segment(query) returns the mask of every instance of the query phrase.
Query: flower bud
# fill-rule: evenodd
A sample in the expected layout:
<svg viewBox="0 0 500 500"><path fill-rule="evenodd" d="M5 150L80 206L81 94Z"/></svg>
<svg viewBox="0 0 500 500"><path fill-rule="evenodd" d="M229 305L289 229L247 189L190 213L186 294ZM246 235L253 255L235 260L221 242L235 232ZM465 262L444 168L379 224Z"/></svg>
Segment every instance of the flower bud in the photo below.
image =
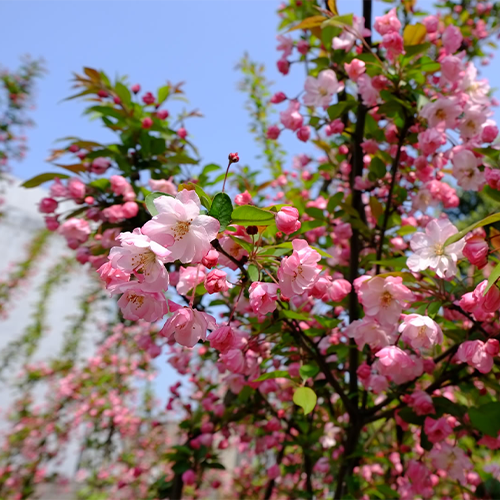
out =
<svg viewBox="0 0 500 500"><path fill-rule="evenodd" d="M276 215L276 223L278 230L286 234L291 234L300 229L301 225L300 221L298 221L299 213L297 209L293 207L283 207Z"/></svg>

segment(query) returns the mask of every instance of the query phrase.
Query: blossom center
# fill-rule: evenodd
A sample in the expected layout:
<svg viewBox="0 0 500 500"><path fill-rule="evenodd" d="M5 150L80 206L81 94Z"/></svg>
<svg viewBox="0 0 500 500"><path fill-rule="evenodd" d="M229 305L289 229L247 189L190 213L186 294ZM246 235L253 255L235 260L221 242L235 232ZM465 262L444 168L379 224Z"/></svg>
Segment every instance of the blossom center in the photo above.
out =
<svg viewBox="0 0 500 500"><path fill-rule="evenodd" d="M174 229L174 239L177 240L182 240L183 238L189 231L190 226L193 219L188 220L190 221L178 221Z"/></svg>
<svg viewBox="0 0 500 500"><path fill-rule="evenodd" d="M444 248L443 244L439 243L437 243L434 247L434 249L435 255L440 256L444 255Z"/></svg>
<svg viewBox="0 0 500 500"><path fill-rule="evenodd" d="M321 96L324 97L328 95L328 91L327 89L323 87L319 87L318 91Z"/></svg>
<svg viewBox="0 0 500 500"><path fill-rule="evenodd" d="M144 274L148 274L148 267L156 262L156 254L150 250L141 253L133 256L131 260L133 267L136 272L141 272Z"/></svg>
<svg viewBox="0 0 500 500"><path fill-rule="evenodd" d="M442 109L438 109L435 114L435 116L441 120L447 119L446 118L446 112Z"/></svg>
<svg viewBox="0 0 500 500"><path fill-rule="evenodd" d="M144 296L132 294L132 295L129 296L129 300L135 307L136 309L141 308L144 302Z"/></svg>
<svg viewBox="0 0 500 500"><path fill-rule="evenodd" d="M382 307L387 307L391 304L393 300L393 296L392 295L389 291L386 291L382 294L381 299L381 303Z"/></svg>

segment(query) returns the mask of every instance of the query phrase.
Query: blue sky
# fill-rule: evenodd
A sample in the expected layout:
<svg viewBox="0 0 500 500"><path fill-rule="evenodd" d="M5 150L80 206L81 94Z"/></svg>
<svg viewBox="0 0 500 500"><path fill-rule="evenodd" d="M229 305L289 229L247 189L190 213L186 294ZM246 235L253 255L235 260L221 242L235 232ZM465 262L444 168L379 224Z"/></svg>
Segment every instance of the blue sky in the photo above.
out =
<svg viewBox="0 0 500 500"><path fill-rule="evenodd" d="M248 131L248 115L244 108L245 95L237 90L237 83L241 76L234 68L244 53L248 52L252 59L264 63L267 69L268 78L277 83L274 88L295 95L303 86L303 68L295 67L286 78L276 71L276 36L278 0L239 0L91 1L0 1L0 17L11 22L4 22L0 34L2 53L0 64L8 68L16 68L20 56L27 54L45 59L48 72L38 85L35 109L32 114L36 127L27 131L29 148L28 156L22 163L13 165L16 176L27 178L52 168L44 162L55 139L71 135L87 139L107 141L110 137L100 125L82 116L83 103L76 101L60 102L71 93L70 79L73 72L87 66L105 70L111 76L128 75L131 83L140 83L143 90L155 90L169 81L186 81L185 90L191 107L200 109L205 118L191 120L188 129L205 162L225 163L228 152L238 151L242 162L259 168L255 158L259 151ZM360 12L361 0L340 0L338 4L340 13ZM300 151L301 146L292 134L286 133L281 135L286 149L293 152ZM500 78L497 61L483 71L495 87ZM387 5L378 1L375 5L375 14L380 13ZM419 5L432 7L430 0L423 0Z"/></svg>
<svg viewBox="0 0 500 500"><path fill-rule="evenodd" d="M248 52L254 60L264 63L268 71L268 78L276 82L274 89L296 94L302 87L304 77L303 68L292 68L291 74L284 78L276 70L276 38L278 0L265 0L91 1L0 1L0 17L3 21L0 33L0 45L3 49L0 64L8 68L16 68L20 56L27 54L45 59L48 72L38 85L35 109L32 114L36 127L27 131L29 151L25 161L14 165L14 173L23 179L54 169L44 161L57 138L68 136L79 136L85 139L105 141L110 139L98 122L90 122L87 117L82 117L83 103L76 101L60 102L70 94L71 73L87 66L105 70L110 75L128 75L130 83L140 83L144 91L154 91L168 80L186 82L185 89L191 107L201 109L205 118L192 120L187 128L205 163L225 163L229 152L238 151L242 162L258 169L258 149L248 130L249 117L243 107L246 96L237 90L237 83L241 76L234 68L244 53ZM360 12L361 0L339 0L339 13ZM495 88L500 80L499 61L495 61L491 66L482 71ZM291 152L301 151L301 144L290 134L284 133L282 143ZM163 370L158 386L172 379L173 371ZM375 14L380 13L388 5L376 1ZM418 3L430 9L432 2L425 0Z"/></svg>

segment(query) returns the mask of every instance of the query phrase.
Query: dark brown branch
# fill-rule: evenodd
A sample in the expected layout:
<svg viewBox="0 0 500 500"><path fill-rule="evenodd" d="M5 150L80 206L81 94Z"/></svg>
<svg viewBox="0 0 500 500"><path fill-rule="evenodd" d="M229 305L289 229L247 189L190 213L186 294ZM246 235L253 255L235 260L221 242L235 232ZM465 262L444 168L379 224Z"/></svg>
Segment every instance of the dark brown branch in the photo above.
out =
<svg viewBox="0 0 500 500"><path fill-rule="evenodd" d="M391 214L393 192L394 190L402 149L410 124L408 118L406 118L404 126L400 133L396 155L391 167L391 179L387 201L382 226L380 233L380 238L376 256L376 260L380 261L382 257L384 242L388 224L389 218ZM377 264L375 274L379 274L380 270L380 264Z"/></svg>

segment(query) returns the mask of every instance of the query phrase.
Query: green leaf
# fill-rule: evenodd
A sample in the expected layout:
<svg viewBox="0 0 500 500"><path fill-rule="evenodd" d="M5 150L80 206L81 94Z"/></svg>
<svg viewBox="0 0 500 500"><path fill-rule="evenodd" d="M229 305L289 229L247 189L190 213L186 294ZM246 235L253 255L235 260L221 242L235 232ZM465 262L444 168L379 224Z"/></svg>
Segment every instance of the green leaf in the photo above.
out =
<svg viewBox="0 0 500 500"><path fill-rule="evenodd" d="M271 379L282 378L286 378L290 379L291 378L288 372L289 371L280 370L277 370L263 374L253 381L254 382L258 382L267 380Z"/></svg>
<svg viewBox="0 0 500 500"><path fill-rule="evenodd" d="M319 372L319 367L316 365L311 364L307 364L300 367L299 370L300 375L304 381L308 380L310 378L314 378Z"/></svg>
<svg viewBox="0 0 500 500"><path fill-rule="evenodd" d="M304 410L304 414L308 414L313 411L317 401L317 397L314 391L307 387L299 387L295 392L293 396L293 402Z"/></svg>
<svg viewBox="0 0 500 500"><path fill-rule="evenodd" d="M311 317L307 315L299 313L295 311L287 310L282 310L282 313L286 318L293 319L301 321L310 321Z"/></svg>
<svg viewBox="0 0 500 500"><path fill-rule="evenodd" d="M387 168L385 163L379 158L378 157L374 157L371 161L369 167L369 171L374 174L374 175L376 179L380 179L384 177L385 176L387 172Z"/></svg>
<svg viewBox="0 0 500 500"><path fill-rule="evenodd" d="M389 485L385 484L381 484L376 486L377 490L385 496L383 497L389 500L399 499L400 496L398 492L391 488L390 487Z"/></svg>
<svg viewBox="0 0 500 500"><path fill-rule="evenodd" d="M334 26L343 28L345 25L353 27L353 13L339 16L335 16L327 20L322 23L322 28L326 27L327 26Z"/></svg>
<svg viewBox="0 0 500 500"><path fill-rule="evenodd" d="M64 179L69 178L69 175L58 173L44 173L36 176L24 182L21 186L27 188L33 188L38 186L48 181L53 180L56 178Z"/></svg>
<svg viewBox="0 0 500 500"><path fill-rule="evenodd" d="M253 264L248 266L248 275L249 277L252 282L260 280L259 279L259 272L258 268L254 265Z"/></svg>
<svg viewBox="0 0 500 500"><path fill-rule="evenodd" d="M340 117L357 106L357 101L342 101L329 107L327 111L330 119L332 121Z"/></svg>
<svg viewBox="0 0 500 500"><path fill-rule="evenodd" d="M151 216L154 216L158 214L158 211L154 203L154 200L162 196L171 196L167 194L162 192L154 192L149 194L148 194L145 200L146 207Z"/></svg>
<svg viewBox="0 0 500 500"><path fill-rule="evenodd" d="M109 179L105 178L100 178L99 179L95 179L95 180L90 182L88 185L89 186L99 190L103 192L105 192L110 188L111 184Z"/></svg>
<svg viewBox="0 0 500 500"><path fill-rule="evenodd" d="M427 311L429 317L434 318L438 312L442 305L443 304L439 301L434 301L428 306Z"/></svg>
<svg viewBox="0 0 500 500"><path fill-rule="evenodd" d="M230 238L236 243L242 247L250 253L253 251L253 244L241 238L236 237L232 235L229 235Z"/></svg>
<svg viewBox="0 0 500 500"><path fill-rule="evenodd" d="M488 278L488 283L483 293L483 296L487 295L486 294L490 289L496 282L500 277L500 263L496 265L496 266L490 274Z"/></svg>
<svg viewBox="0 0 500 500"><path fill-rule="evenodd" d="M404 60L409 59L414 56L422 53L427 52L431 45L430 43L423 43L421 44L409 45L404 47L405 51L405 55L403 59Z"/></svg>
<svg viewBox="0 0 500 500"><path fill-rule="evenodd" d="M170 87L171 86L167 85L162 87L158 90L158 96L157 103L160 104L164 102L166 100L170 93Z"/></svg>
<svg viewBox="0 0 500 500"><path fill-rule="evenodd" d="M492 188L488 185L487 185L483 188L482 193L486 195L487 197L496 202L500 202L500 191L497 190Z"/></svg>
<svg viewBox="0 0 500 500"><path fill-rule="evenodd" d="M218 193L214 198L210 210L207 214L217 219L220 223L220 231L224 231L229 223L230 223L233 210L233 206L230 197L225 193Z"/></svg>
<svg viewBox="0 0 500 500"><path fill-rule="evenodd" d="M416 415L414 411L410 408L409 407L405 407L400 410L399 410L398 414L405 422L416 425L423 425L425 418L424 416L420 416Z"/></svg>
<svg viewBox="0 0 500 500"><path fill-rule="evenodd" d="M119 82L117 82L115 86L115 90L122 103L126 105L130 104L131 100L131 94L129 90L123 83Z"/></svg>
<svg viewBox="0 0 500 500"><path fill-rule="evenodd" d="M275 221L275 215L273 212L264 210L251 205L244 205L234 208L232 215L232 223L243 226L267 226L273 224Z"/></svg>
<svg viewBox="0 0 500 500"><path fill-rule="evenodd" d="M121 120L124 118L124 113L121 111L111 106L92 106L86 110L86 114L93 112L97 113L103 116L109 116Z"/></svg>
<svg viewBox="0 0 500 500"><path fill-rule="evenodd" d="M491 402L476 408L470 408L468 413L472 425L481 432L492 437L497 437L498 433L500 430L500 402Z"/></svg>
<svg viewBox="0 0 500 500"><path fill-rule="evenodd" d="M187 155L182 153L179 153L174 155L167 158L168 163L181 164L197 164L198 160L192 158Z"/></svg>
<svg viewBox="0 0 500 500"><path fill-rule="evenodd" d="M328 213L333 214L334 211L337 206L342 202L344 197L344 193L340 192L339 192L330 197L330 198L327 205L327 209Z"/></svg>
<svg viewBox="0 0 500 500"><path fill-rule="evenodd" d="M445 247L456 242L460 240L464 237L470 232L477 228L481 227L500 221L500 213L496 213L498 214L493 214L469 226L463 230L450 237L445 241L444 246Z"/></svg>

